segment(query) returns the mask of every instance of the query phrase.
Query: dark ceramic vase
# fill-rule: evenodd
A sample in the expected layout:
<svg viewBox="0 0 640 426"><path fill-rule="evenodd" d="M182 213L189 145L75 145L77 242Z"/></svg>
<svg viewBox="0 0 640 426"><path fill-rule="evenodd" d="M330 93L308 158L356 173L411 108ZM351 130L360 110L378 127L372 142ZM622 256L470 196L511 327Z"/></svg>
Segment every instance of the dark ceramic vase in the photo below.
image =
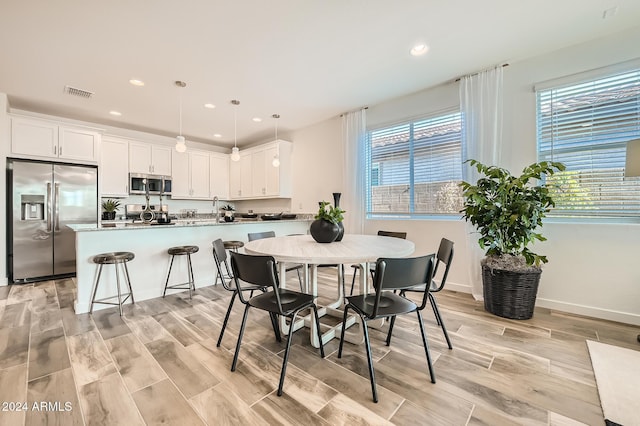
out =
<svg viewBox="0 0 640 426"><path fill-rule="evenodd" d="M102 220L114 220L116 215L116 212L114 211L112 212L103 212L102 215Z"/></svg>
<svg viewBox="0 0 640 426"><path fill-rule="evenodd" d="M310 233L316 242L321 243L331 243L335 240L339 233L339 226L329 221L322 219L317 219L311 223L310 229Z"/></svg>
<svg viewBox="0 0 640 426"><path fill-rule="evenodd" d="M339 222L337 225L339 229L339 231L338 235L334 241L336 241L337 242L342 240L344 236L344 226L342 222Z"/></svg>

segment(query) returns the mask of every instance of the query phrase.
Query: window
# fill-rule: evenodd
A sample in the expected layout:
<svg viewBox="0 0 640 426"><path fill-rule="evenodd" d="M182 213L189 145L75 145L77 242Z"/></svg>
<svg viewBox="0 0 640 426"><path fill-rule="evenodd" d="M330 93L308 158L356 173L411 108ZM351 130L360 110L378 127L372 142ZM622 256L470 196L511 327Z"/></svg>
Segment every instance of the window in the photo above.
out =
<svg viewBox="0 0 640 426"><path fill-rule="evenodd" d="M367 215L416 216L434 214L459 214L462 204L461 190L458 185L462 178L462 151L461 114L456 111L440 115L368 131L367 136Z"/></svg>
<svg viewBox="0 0 640 426"><path fill-rule="evenodd" d="M557 205L549 215L581 217L637 217L640 213L640 179L624 177L627 141L640 138L640 69L593 80L537 91L537 128L538 156L541 161L560 161L567 167L566 171L557 174L547 180Z"/></svg>

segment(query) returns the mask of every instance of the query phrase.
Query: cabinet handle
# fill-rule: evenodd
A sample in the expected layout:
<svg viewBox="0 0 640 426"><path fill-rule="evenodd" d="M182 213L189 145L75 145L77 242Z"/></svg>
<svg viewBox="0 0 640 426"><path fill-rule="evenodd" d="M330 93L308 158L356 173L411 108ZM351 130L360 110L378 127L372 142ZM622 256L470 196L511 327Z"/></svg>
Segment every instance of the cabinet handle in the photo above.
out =
<svg viewBox="0 0 640 426"><path fill-rule="evenodd" d="M59 156L62 156L62 146L60 146L59 149Z"/></svg>
<svg viewBox="0 0 640 426"><path fill-rule="evenodd" d="M57 146L54 146L54 148L53 152L54 150L53 154L56 155L57 155Z"/></svg>

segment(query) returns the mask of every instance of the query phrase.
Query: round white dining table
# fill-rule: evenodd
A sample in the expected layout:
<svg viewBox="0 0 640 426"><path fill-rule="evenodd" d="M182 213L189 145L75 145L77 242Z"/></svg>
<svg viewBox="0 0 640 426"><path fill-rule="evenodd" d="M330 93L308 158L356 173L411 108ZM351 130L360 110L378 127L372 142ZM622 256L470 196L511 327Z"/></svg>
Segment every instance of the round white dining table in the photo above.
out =
<svg viewBox="0 0 640 426"><path fill-rule="evenodd" d="M299 235L285 236L255 240L245 244L244 249L248 254L273 256L280 266L280 286L286 287L286 272L287 264L305 264L305 281L308 291L315 296L318 296L317 279L317 265L338 264L360 264L363 271L368 271L368 264L373 262L382 257L405 257L410 255L416 250L413 241L398 238L374 235L346 234L341 242L325 243L318 243L309 235ZM309 326L311 330L311 342L314 347L319 347L319 337L325 342L339 335L341 323L331 327L327 327L323 333L319 333L310 317L294 323L295 329L305 326ZM338 268L338 300L326 306L318 306L320 315L330 314L338 316L342 313L336 309L343 303L344 289L340 284L342 278L341 273L342 268ZM367 273L360 273L360 291L368 292ZM347 339L355 343L361 343L362 338L347 333ZM288 327L283 318L281 325L283 333L287 333ZM357 322L355 315L347 322L347 327Z"/></svg>

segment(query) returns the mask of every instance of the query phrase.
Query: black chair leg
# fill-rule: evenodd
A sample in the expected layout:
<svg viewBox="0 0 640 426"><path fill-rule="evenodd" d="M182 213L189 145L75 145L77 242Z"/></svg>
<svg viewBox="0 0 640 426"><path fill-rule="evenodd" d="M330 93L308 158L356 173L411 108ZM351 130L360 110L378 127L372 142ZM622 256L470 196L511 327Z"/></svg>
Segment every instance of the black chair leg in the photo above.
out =
<svg viewBox="0 0 640 426"><path fill-rule="evenodd" d="M234 372L236 368L238 358L242 339L250 306L250 305L246 304L244 312L241 327L239 333L236 347L234 357L232 364L231 371Z"/></svg>
<svg viewBox="0 0 640 426"><path fill-rule="evenodd" d="M305 285L302 280L300 272L300 268L296 268L296 270L298 278L301 291L301 292L305 293L306 292Z"/></svg>
<svg viewBox="0 0 640 426"><path fill-rule="evenodd" d="M419 323L424 347L428 365L431 381L432 383L436 383L435 375L433 369L432 363L428 346L426 335L422 318L420 311L416 311L418 318Z"/></svg>
<svg viewBox="0 0 640 426"><path fill-rule="evenodd" d="M225 316L220 334L217 342L216 347L220 347L223 337L228 321L237 293L238 292L234 291L231 299Z"/></svg>
<svg viewBox="0 0 640 426"><path fill-rule="evenodd" d="M443 321L437 304L434 296L430 293L429 292L429 296L431 303L432 307L438 323L442 329L449 349L452 349L452 345L446 329L445 325Z"/></svg>
<svg viewBox="0 0 640 426"><path fill-rule="evenodd" d="M288 361L289 354L294 327L293 326L294 322L299 310L295 310L291 318L291 324L288 335L285 352L283 357L283 361L279 383L277 395L281 396L283 392L283 386L286 373L286 369Z"/></svg>
<svg viewBox="0 0 640 426"><path fill-rule="evenodd" d="M391 341L392 333L396 318L395 314L394 316L391 317L389 323L389 328L387 337L386 341L386 345L389 346Z"/></svg>
<svg viewBox="0 0 640 426"><path fill-rule="evenodd" d="M319 318L317 310L317 308L315 305L311 305L314 312L315 319L317 331L318 331L321 356L323 359L325 356L322 338L322 334L321 332Z"/></svg>
<svg viewBox="0 0 640 426"><path fill-rule="evenodd" d="M378 402L378 398L375 380L375 375L374 371L369 338L367 323L361 314L360 316L363 322L363 331L365 342L368 363L371 385L373 400L376 404Z"/></svg>
<svg viewBox="0 0 640 426"><path fill-rule="evenodd" d="M278 321L278 317L277 314L271 313L269 313L272 325L272 327L274 331L276 339L276 341L280 343L282 340L280 329Z"/></svg>
<svg viewBox="0 0 640 426"><path fill-rule="evenodd" d="M342 326L341 335L338 354L338 358L341 358L342 354L344 340L347 318L349 305L346 305L344 311Z"/></svg>
<svg viewBox="0 0 640 426"><path fill-rule="evenodd" d="M434 296L430 293L429 292L428 296L436 321L439 326L441 325L441 319L436 305Z"/></svg>

